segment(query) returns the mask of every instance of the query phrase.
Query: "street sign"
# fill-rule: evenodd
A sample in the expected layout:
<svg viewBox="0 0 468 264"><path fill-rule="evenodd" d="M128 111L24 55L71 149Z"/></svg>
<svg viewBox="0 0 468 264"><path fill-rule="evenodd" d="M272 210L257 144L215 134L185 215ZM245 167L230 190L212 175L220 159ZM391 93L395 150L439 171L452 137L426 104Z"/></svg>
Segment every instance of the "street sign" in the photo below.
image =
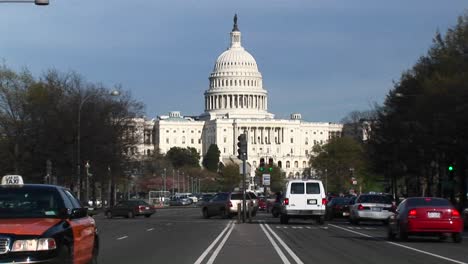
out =
<svg viewBox="0 0 468 264"><path fill-rule="evenodd" d="M270 181L271 177L270 174L263 174L263 185L266 186L270 186Z"/></svg>

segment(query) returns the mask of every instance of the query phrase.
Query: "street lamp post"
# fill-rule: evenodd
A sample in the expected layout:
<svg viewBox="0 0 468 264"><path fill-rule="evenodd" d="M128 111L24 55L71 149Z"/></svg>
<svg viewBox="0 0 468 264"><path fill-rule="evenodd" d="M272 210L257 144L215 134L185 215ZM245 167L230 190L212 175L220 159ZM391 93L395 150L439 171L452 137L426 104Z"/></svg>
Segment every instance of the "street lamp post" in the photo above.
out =
<svg viewBox="0 0 468 264"><path fill-rule="evenodd" d="M81 179L81 152L80 154L81 148L81 111L85 102L90 98L91 98L91 94L86 95L82 100L80 95L80 103L78 108L77 129L77 189L78 187L77 195L78 199L81 199L82 184Z"/></svg>

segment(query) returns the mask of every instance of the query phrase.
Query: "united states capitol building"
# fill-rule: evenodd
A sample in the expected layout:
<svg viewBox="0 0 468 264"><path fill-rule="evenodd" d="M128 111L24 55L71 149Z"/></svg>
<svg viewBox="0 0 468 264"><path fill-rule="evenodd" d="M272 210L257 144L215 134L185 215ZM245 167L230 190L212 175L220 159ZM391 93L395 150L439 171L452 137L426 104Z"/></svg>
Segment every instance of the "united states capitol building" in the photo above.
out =
<svg viewBox="0 0 468 264"><path fill-rule="evenodd" d="M217 58L213 70L209 76L209 87L204 93L204 113L196 116L185 116L176 111L160 116L153 120L136 119L135 128L141 139L141 144L131 150L132 154L138 156L151 155L154 150L158 150L162 153L166 153L171 147L192 147L198 150L201 157L205 154L211 144L216 144L221 152L220 160L224 163L237 162L237 139L240 134L246 133L248 141L248 161L251 176L255 175L255 169L262 159L266 163L272 161L284 170L288 178L300 178L308 163L314 144L324 144L331 138L341 136L342 125L328 122L309 122L302 120L301 114L297 113L291 114L290 119L275 119L273 114L268 112L268 92L264 89L262 75L254 58L242 45L241 33L237 24L237 17L235 17L233 29L230 33L230 47Z"/></svg>

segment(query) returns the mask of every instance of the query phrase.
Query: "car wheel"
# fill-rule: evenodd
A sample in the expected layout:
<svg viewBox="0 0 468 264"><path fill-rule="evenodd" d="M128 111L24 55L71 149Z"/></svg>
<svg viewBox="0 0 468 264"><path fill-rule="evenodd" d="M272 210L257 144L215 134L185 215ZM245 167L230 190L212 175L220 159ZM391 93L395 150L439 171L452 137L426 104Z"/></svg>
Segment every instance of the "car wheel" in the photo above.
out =
<svg viewBox="0 0 468 264"><path fill-rule="evenodd" d="M151 217L151 214L146 214L144 215L146 219L147 218Z"/></svg>
<svg viewBox="0 0 468 264"><path fill-rule="evenodd" d="M390 226L388 226L387 231L387 239L391 241L395 240L396 234L394 233L393 232Z"/></svg>
<svg viewBox="0 0 468 264"><path fill-rule="evenodd" d="M276 218L279 216L279 213L277 209L272 209L272 216Z"/></svg>
<svg viewBox="0 0 468 264"><path fill-rule="evenodd" d="M204 208L202 212L203 216L203 218L207 219L211 216L209 216L207 208Z"/></svg>
<svg viewBox="0 0 468 264"><path fill-rule="evenodd" d="M399 239L402 241L407 241L408 239L408 233L401 227L401 223L400 225L399 223L398 228L399 226L398 231Z"/></svg>
<svg viewBox="0 0 468 264"><path fill-rule="evenodd" d="M127 214L127 218L134 218L135 216L133 212L131 211L130 210Z"/></svg>
<svg viewBox="0 0 468 264"><path fill-rule="evenodd" d="M72 248L66 245L65 245L63 246L62 246L58 254L58 257L56 258L60 259L60 263L68 264L72 264L73 262L73 253Z"/></svg>
<svg viewBox="0 0 468 264"><path fill-rule="evenodd" d="M457 243L461 243L462 241L462 237L461 233L453 233L452 236L453 242Z"/></svg>
<svg viewBox="0 0 468 264"><path fill-rule="evenodd" d="M321 216L317 218L316 221L319 225L323 225L325 221L325 216Z"/></svg>
<svg viewBox="0 0 468 264"><path fill-rule="evenodd" d="M288 216L284 214L281 214L280 217L280 223L283 224L288 224L289 220Z"/></svg>
<svg viewBox="0 0 468 264"><path fill-rule="evenodd" d="M106 217L109 219L112 219L113 217L112 213L113 212L109 211L106 213Z"/></svg>

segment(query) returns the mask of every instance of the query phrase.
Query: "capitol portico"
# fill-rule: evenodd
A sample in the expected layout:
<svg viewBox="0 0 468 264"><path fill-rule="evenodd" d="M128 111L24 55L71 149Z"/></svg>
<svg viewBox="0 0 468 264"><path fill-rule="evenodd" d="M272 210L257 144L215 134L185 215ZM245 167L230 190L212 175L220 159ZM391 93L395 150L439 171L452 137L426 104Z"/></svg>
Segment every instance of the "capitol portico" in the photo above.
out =
<svg viewBox="0 0 468 264"><path fill-rule="evenodd" d="M209 77L209 85L204 94L204 102L205 110L203 114L195 116L184 116L179 112L175 111L167 115L160 115L154 122L154 137L149 144L142 145L139 149L140 154L147 154L156 149L165 154L171 147L193 147L203 156L211 144L216 144L221 152L221 161L225 163L236 161L237 149L237 136L246 132L248 141L248 162L252 169L250 174L254 176L255 168L262 158L266 164L271 160L286 172L287 177L301 177L305 168L309 167L308 163L314 144L325 144L331 137L340 137L343 125L326 122L305 122L299 113L291 114L290 119L275 119L273 114L268 112L268 94L263 85L262 75L254 58L242 45L241 33L238 27L236 15L234 19L234 25L230 35L231 42L230 47L219 56Z"/></svg>

